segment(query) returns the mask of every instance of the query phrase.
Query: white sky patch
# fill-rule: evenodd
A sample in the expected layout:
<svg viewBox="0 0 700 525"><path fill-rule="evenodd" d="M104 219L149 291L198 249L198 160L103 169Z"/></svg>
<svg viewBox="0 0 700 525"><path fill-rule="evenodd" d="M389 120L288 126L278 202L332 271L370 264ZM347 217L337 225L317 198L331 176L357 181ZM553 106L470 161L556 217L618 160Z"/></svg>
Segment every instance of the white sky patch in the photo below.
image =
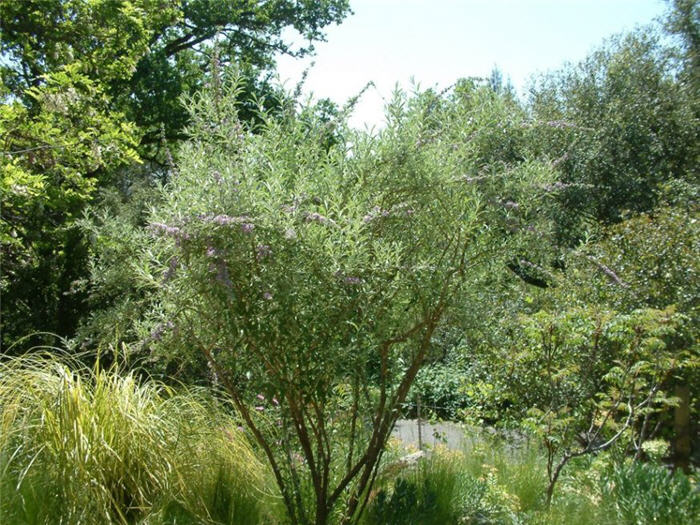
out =
<svg viewBox="0 0 700 525"><path fill-rule="evenodd" d="M280 79L291 89L300 79L304 70L314 62L304 87L304 93L319 98L329 98L342 106L352 96L356 96L370 80L376 85L364 94L351 119L353 126L382 126L383 108L397 83L404 89L411 89L411 77L423 88L434 87L442 90L460 78L474 76L487 77L496 65L520 93L524 93L528 78L533 74L556 69L567 61L577 62L602 43L605 38L650 22L664 13L667 4L662 0L355 0L350 3L355 12L340 25L327 30L328 42L316 44L316 56L302 60L280 57L278 63Z"/></svg>

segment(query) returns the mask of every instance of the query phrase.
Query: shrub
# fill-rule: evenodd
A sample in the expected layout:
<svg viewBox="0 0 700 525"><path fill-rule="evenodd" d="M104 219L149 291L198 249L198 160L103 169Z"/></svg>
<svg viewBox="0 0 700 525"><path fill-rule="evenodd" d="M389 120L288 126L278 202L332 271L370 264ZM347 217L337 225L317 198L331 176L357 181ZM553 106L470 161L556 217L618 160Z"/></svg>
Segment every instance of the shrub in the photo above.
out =
<svg viewBox="0 0 700 525"><path fill-rule="evenodd" d="M261 111L262 126L250 130L240 121L236 82L192 100L191 140L183 147L181 164L148 217L147 240L130 263L152 308L139 322L153 321L152 330L142 333L144 345L178 363L207 363L216 382L223 386L269 462L293 523L327 523L339 509L350 521L357 520L401 405L466 281L472 286L496 265L503 268L512 255L538 240L542 234L532 226L541 214L537 192L551 172L549 165L522 160L511 166L485 164L482 148L507 131L519 125L504 118L502 102L485 93L451 99L424 92L412 98L398 93L389 106L387 127L376 135L350 130L339 120L339 140L331 146L326 144L327 122L291 111L274 117Z"/></svg>
<svg viewBox="0 0 700 525"><path fill-rule="evenodd" d="M668 525L697 523L700 515L700 495L689 478L679 471L673 473L659 464L635 462L616 466L603 479L602 491L606 505L618 523L630 524L649 523L663 523Z"/></svg>

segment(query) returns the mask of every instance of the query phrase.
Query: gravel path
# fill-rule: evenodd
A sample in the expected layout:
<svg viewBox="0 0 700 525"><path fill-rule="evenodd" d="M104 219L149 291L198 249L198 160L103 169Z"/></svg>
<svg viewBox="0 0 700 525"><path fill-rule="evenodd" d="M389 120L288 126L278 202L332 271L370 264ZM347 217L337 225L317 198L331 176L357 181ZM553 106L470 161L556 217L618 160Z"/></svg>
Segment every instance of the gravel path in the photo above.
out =
<svg viewBox="0 0 700 525"><path fill-rule="evenodd" d="M472 441L466 433L464 427L455 423L443 422L432 424L422 420L421 425L421 430L422 442L424 446L434 447L439 444L455 450L462 450L469 445ZM404 443L418 448L418 420L413 420L399 419L391 436L399 438Z"/></svg>

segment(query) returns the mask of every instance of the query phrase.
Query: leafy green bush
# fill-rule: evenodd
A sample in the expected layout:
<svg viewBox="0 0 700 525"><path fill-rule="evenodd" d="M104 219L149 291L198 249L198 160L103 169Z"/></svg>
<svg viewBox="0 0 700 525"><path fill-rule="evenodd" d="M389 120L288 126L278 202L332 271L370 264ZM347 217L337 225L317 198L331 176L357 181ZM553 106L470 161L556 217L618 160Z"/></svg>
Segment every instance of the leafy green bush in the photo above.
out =
<svg viewBox="0 0 700 525"><path fill-rule="evenodd" d="M437 363L426 366L418 373L407 410L410 415L416 415L417 395L421 396L422 418L429 418L435 417L448 420L457 420L460 412L468 406L470 399L464 392L465 372L456 365Z"/></svg>
<svg viewBox="0 0 700 525"><path fill-rule="evenodd" d="M177 364L201 370L223 386L270 464L292 521L326 523L338 509L356 521L396 418L414 380L460 293L528 246L540 243L542 233L530 226L537 221L545 198L540 188L552 176L549 164L520 159L510 165L490 164L488 152L506 131L521 130L520 119L506 120L504 102L483 89L442 97L430 92L408 96L398 92L387 108L387 127L376 135L352 130L339 118L338 141L330 147L325 140L328 125L310 109L273 116L260 110L261 125L252 130L240 121L239 83L233 82L191 99L192 124L177 172L161 190L127 272L116 272L119 281L132 278L148 309L121 333L140 337L139 345ZM106 264L124 265L124 259L106 256ZM107 219L100 221L112 232L120 230ZM138 303L132 293L113 296ZM97 277L95 286L108 286L111 281Z"/></svg>
<svg viewBox="0 0 700 525"><path fill-rule="evenodd" d="M372 497L364 520L367 525L393 524L397 525L410 524L428 525L435 524L477 523L518 523L518 512L526 511L542 502L542 490L545 480L541 457L529 450L509 450L481 437L476 437L476 445L465 452L447 450L441 447L437 448L431 457L393 477L391 467Z"/></svg>
<svg viewBox="0 0 700 525"><path fill-rule="evenodd" d="M409 524L424 525L435 525L463 523L508 523L513 516L514 504L517 499L506 494L493 476L475 477L465 467L463 454L439 450L432 458L425 460L379 489L371 500L364 522L367 525L405 525Z"/></svg>

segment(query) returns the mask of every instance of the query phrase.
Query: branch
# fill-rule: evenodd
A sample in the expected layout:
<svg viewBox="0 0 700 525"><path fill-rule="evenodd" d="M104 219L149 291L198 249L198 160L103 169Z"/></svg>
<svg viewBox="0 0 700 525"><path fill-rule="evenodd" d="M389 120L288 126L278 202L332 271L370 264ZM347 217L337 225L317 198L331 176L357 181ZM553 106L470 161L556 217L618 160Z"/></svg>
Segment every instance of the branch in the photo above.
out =
<svg viewBox="0 0 700 525"><path fill-rule="evenodd" d="M278 485L285 501L286 506L291 512L294 508L290 499L281 471L271 448L260 431L254 423L247 408L241 399L237 390L230 381L228 375L219 367L218 363L213 357L211 353L211 347L201 347L206 358L223 384L225 388L231 397L237 409L244 419L258 442L263 449L271 466Z"/></svg>
<svg viewBox="0 0 700 525"><path fill-rule="evenodd" d="M606 275L611 282L620 286L624 288L628 288L630 286L622 280L612 269L598 261L591 256L586 255L585 258L591 262L601 271Z"/></svg>

